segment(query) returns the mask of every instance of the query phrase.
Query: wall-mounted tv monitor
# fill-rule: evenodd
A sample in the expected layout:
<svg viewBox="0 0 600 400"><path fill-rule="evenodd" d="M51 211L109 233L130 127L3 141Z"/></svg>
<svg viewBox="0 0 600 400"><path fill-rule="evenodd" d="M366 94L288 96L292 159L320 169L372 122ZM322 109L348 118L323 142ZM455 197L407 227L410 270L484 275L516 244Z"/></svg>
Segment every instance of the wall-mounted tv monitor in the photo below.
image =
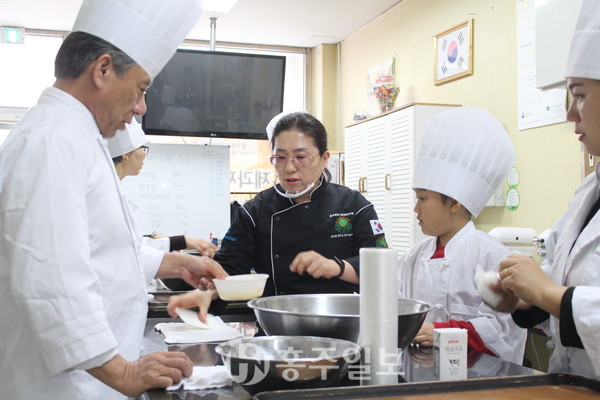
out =
<svg viewBox="0 0 600 400"><path fill-rule="evenodd" d="M157 76L146 94L147 111L142 120L142 125L146 134L181 136L192 136L252 139L267 139L265 128L271 118L282 111L285 73L285 56L276 56L220 52L183 50L179 50Z"/></svg>

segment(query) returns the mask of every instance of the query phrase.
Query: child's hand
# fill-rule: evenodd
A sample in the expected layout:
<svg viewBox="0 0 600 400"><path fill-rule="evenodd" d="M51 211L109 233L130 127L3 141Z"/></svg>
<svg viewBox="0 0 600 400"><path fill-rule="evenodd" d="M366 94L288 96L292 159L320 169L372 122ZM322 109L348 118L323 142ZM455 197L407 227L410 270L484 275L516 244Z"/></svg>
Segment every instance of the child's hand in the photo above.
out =
<svg viewBox="0 0 600 400"><path fill-rule="evenodd" d="M412 342L413 344L417 344L421 346L429 347L433 347L433 335L434 327L433 323L424 323L421 328L417 333L415 337Z"/></svg>

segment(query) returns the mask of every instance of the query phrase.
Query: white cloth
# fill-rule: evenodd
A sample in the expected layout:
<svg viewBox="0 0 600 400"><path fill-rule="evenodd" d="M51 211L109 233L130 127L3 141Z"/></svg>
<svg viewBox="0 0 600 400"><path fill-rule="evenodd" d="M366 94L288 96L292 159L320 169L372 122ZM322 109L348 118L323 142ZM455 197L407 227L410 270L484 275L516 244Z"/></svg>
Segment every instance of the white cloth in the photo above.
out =
<svg viewBox="0 0 600 400"><path fill-rule="evenodd" d="M457 107L438 114L431 119L427 126L417 160L412 188L430 190L446 195L460 202L476 218L498 188L515 160L515 153L509 136L498 120L486 111L475 107Z"/></svg>
<svg viewBox="0 0 600 400"><path fill-rule="evenodd" d="M578 234L589 211L600 194L600 189L597 169L595 174L590 174L576 191L574 198L570 201L568 210L555 224L546 242L547 254L542 266L555 283L566 286L576 286L572 299L573 317L577 331L586 350L569 347L563 347L560 342L559 320L551 316L548 324L544 324L544 330L551 338L554 348L549 364L549 371L576 374L600 380L600 218L600 213L595 215L584 230Z"/></svg>
<svg viewBox="0 0 600 400"><path fill-rule="evenodd" d="M72 30L89 33L107 41L122 50L146 71L153 79L171 58L179 45L199 19L202 12L201 0L84 0Z"/></svg>
<svg viewBox="0 0 600 400"><path fill-rule="evenodd" d="M400 260L398 269L399 289L399 296L423 301L442 306L441 310L432 310L428 314L425 322L447 322L451 319L470 322L480 336L487 348L503 359L520 364L523 358L526 336L526 330L520 328L513 322L510 314L495 311L485 304L477 291L475 279L476 266L480 265L486 271L498 269L499 263L510 253L507 248L487 234L476 229L472 222L468 222L448 243L445 248L445 258L431 259L436 247L436 238L428 238L409 249Z"/></svg>
<svg viewBox="0 0 600 400"><path fill-rule="evenodd" d="M225 341L241 337L243 336L239 331L232 327L227 325L218 317L214 317L211 325L213 329L206 329L200 328L184 323L177 322L167 323L160 323L155 326L155 329L161 332L165 338L165 342L170 344L204 343Z"/></svg>
<svg viewBox="0 0 600 400"><path fill-rule="evenodd" d="M118 130L116 134L112 138L104 139L106 140L111 158L121 156L139 148L147 142L144 131L138 122L134 118L131 123L125 124L125 128L122 130Z"/></svg>
<svg viewBox="0 0 600 400"><path fill-rule="evenodd" d="M184 378L177 384L166 388L167 391L173 391L182 388L185 390L200 390L212 388L216 388L233 385L233 381L228 372L227 368L223 365L217 366L194 366L192 375L188 378Z"/></svg>
<svg viewBox="0 0 600 400"><path fill-rule="evenodd" d="M281 118L289 114L296 113L309 113L305 110L293 110L289 111L285 111L278 114L274 117L271 120L268 124L266 128L266 132L268 137L268 140L271 141L273 137L275 127Z"/></svg>
<svg viewBox="0 0 600 400"><path fill-rule="evenodd" d="M138 244L127 209L120 196L120 184L103 139L89 110L69 94L55 88L48 88L42 94L38 103L11 132L0 150L0 298L0 385L4 397L12 399L47 398L78 399L111 399L125 397L84 372L70 369L114 348L126 359L134 360L139 358L147 310L146 281L138 259Z"/></svg>
<svg viewBox="0 0 600 400"><path fill-rule="evenodd" d="M500 282L500 278L499 274L497 270L493 270L485 271L478 265L475 275L476 285L478 292L482 298L484 302L488 304L494 308L497 308L503 298L502 294L498 293L491 289L491 287L496 286Z"/></svg>
<svg viewBox="0 0 600 400"><path fill-rule="evenodd" d="M584 0L582 4L579 16L571 43L570 51L567 60L567 64L565 74L566 78L573 77L600 80L600 2L597 0Z"/></svg>

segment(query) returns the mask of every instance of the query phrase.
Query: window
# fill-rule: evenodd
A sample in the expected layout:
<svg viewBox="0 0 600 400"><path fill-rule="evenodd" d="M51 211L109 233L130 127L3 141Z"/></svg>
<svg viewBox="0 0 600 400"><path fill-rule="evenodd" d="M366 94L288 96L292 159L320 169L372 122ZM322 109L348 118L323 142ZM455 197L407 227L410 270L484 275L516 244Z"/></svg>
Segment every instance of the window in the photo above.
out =
<svg viewBox="0 0 600 400"><path fill-rule="evenodd" d="M19 107L31 107L36 104L41 92L47 87L54 83L54 60L57 52L63 40L62 36L52 36L26 35L24 45L0 43L0 72L0 106Z"/></svg>

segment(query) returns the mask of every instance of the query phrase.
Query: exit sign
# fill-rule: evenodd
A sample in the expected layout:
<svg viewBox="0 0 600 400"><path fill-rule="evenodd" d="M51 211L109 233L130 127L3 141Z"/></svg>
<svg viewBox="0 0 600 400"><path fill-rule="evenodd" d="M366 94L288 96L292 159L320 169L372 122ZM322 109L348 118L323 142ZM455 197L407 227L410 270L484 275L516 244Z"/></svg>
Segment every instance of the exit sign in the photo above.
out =
<svg viewBox="0 0 600 400"><path fill-rule="evenodd" d="M25 30L24 28L12 27L0 27L0 43L24 44Z"/></svg>

